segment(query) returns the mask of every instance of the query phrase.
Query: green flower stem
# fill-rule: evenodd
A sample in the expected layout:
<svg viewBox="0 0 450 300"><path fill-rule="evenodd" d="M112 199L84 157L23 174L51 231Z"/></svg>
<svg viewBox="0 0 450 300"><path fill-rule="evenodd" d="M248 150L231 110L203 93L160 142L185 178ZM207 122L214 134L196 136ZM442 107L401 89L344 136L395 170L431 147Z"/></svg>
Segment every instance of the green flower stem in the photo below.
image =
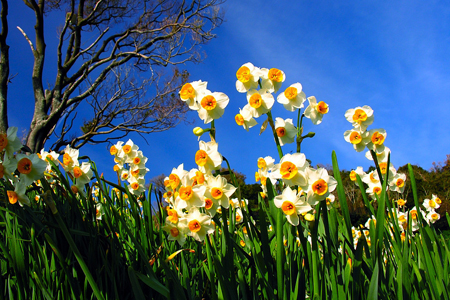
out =
<svg viewBox="0 0 450 300"><path fill-rule="evenodd" d="M285 252L283 240L283 218L284 218L282 210L278 209L277 215L276 230L277 250L276 254L277 260L276 259L277 279L277 291L278 299L283 299L283 293L285 284L284 279L284 258Z"/></svg>
<svg viewBox="0 0 450 300"><path fill-rule="evenodd" d="M277 147L280 158L280 160L283 156L283 154L279 140L275 130L275 127L271 113L271 111L269 111L268 113L267 111L268 120L273 132L274 137Z"/></svg>
<svg viewBox="0 0 450 300"><path fill-rule="evenodd" d="M297 153L300 153L301 149L301 143L303 140L301 137L303 133L302 120L303 122L304 114L301 115L301 109L298 110L297 128L298 132L297 133Z"/></svg>

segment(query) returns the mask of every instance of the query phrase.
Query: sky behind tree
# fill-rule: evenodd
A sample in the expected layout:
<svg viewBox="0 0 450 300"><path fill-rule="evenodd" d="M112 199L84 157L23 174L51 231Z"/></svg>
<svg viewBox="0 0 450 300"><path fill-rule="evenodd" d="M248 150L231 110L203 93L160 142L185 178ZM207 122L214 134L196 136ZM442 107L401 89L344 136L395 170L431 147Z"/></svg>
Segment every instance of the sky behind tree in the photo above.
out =
<svg viewBox="0 0 450 300"><path fill-rule="evenodd" d="M329 113L325 115L320 125L313 125L309 118L303 121L305 132L315 132L316 136L303 142L302 151L314 166L318 164L331 164L331 151L336 150L340 168L350 170L362 165L366 169L373 164L364 157L364 152L358 153L344 140L343 133L353 127L344 117L345 110L369 104L374 111L375 121L368 129L383 128L388 132L385 144L392 152L391 160L396 168L409 162L430 169L432 162L444 160L450 149L449 129L450 55L450 4L436 1L423 2L419 1L307 1L229 1L224 4L226 22L216 31L217 37L202 49L207 55L202 64L185 64L190 74L190 81L207 81L209 91L226 93L230 100L223 116L215 122L220 153L228 159L232 168L247 175L246 183L253 183L257 158L269 155L279 161L276 147L269 129L259 136L259 129L266 117L257 118L258 125L247 132L235 123L234 117L246 103L246 95L238 93L235 87L236 72L241 65L250 62L261 68L277 68L285 71L286 79L277 95L293 83L300 82L307 97L313 96L329 105ZM33 14L21 1L13 1L10 8L10 34L7 41L15 50L11 54L12 74L18 73L10 86L9 125L19 127L19 132L26 130L32 118L33 96L31 89L32 54L27 43L15 26L21 26L29 35L33 35ZM182 162L186 170L195 167L194 156L198 148L198 139L191 133L194 126L209 127L200 120L196 112L190 112L188 118L193 124L181 124L172 130L147 136L148 145L138 135L129 135L148 158L147 166L150 170L147 180L162 173L168 174ZM114 163L105 146L81 148L80 155L89 155L109 178ZM272 113L273 117L292 118L296 124L297 112L288 112L276 101ZM55 53L56 32L47 32L47 51ZM295 152L295 143L283 146L283 153ZM210 141L205 134L201 140Z"/></svg>

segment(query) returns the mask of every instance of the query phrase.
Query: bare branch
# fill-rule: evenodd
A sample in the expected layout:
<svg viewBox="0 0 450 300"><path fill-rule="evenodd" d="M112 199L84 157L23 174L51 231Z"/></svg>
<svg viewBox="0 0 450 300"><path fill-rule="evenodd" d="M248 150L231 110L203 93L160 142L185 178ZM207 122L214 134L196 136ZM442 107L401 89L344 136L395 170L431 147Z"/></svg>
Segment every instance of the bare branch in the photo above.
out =
<svg viewBox="0 0 450 300"><path fill-rule="evenodd" d="M31 48L31 50L33 53L34 55L35 51L36 51L32 42L24 31L18 26L17 25L18 30L22 33L29 44Z"/></svg>

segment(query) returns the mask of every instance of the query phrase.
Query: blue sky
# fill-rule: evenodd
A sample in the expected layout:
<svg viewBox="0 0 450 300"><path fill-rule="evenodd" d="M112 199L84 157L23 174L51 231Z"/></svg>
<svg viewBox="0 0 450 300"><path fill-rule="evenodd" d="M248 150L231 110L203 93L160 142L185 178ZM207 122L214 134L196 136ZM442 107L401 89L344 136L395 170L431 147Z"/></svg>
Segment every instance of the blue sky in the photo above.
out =
<svg viewBox="0 0 450 300"><path fill-rule="evenodd" d="M434 161L443 161L450 152L449 128L450 62L450 3L435 1L383 1L230 1L224 4L226 22L216 31L218 37L202 48L207 56L201 65L186 64L185 68L190 72L192 81L200 80L208 82L208 90L226 93L231 98L223 117L216 121L218 149L231 162L231 167L245 174L248 182L253 184L257 158L270 155L279 161L272 135L268 130L259 137L259 127L265 118L256 119L259 125L248 132L235 124L234 117L246 103L245 95L235 90L236 71L242 64L250 62L259 67L278 68L285 72L286 78L281 90L299 81L305 93L329 104L330 110L320 125L315 126L306 118L304 122L305 132L314 131L316 136L303 142L302 151L313 164L331 164L331 152L336 151L340 168L350 170L362 165L366 170L371 164L362 153L358 153L343 139L343 132L353 127L344 118L345 110L369 104L374 110L375 121L369 128L384 128L387 132L386 145L393 151L391 160L396 168L409 162L429 169ZM195 126L206 127L194 111L187 118L196 122L192 125L182 124L170 131L148 135L148 146L139 136L130 136L140 147L148 158L147 166L150 170L147 180L162 173L167 175L182 162L187 170L195 167L194 156L198 148L197 137L191 133ZM31 53L28 45L15 27L20 26L32 34L32 24L23 16L27 9L21 2L12 5L9 17L11 21L9 43L14 49L11 54L14 64L11 74L20 73L11 86L9 113L11 126L19 126L19 133L28 127L32 117L33 98L30 87ZM80 154L91 156L106 175L113 168L113 161L104 145L82 149ZM274 117L296 118L296 113L289 113L276 101L272 113ZM283 146L284 154L295 150L295 144ZM54 49L50 40L47 48L50 54ZM56 33L48 33L48 39L56 37Z"/></svg>

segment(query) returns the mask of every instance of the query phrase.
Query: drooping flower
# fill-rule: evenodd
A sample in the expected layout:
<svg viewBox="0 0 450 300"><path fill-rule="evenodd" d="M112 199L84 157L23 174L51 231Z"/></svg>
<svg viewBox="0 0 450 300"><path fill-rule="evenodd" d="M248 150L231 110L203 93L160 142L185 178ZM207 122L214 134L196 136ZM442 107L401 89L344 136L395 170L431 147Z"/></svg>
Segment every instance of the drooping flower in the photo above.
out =
<svg viewBox="0 0 450 300"><path fill-rule="evenodd" d="M266 113L270 111L274 103L274 99L272 94L268 93L264 88L259 90L248 90L246 98L247 96L248 105L244 106L244 109L248 109L252 114L255 119Z"/></svg>
<svg viewBox="0 0 450 300"><path fill-rule="evenodd" d="M280 103L289 111L294 111L295 109L299 109L304 107L304 103L306 100L306 96L304 92L302 90L302 86L300 83L296 83L294 84L293 84L289 87L282 93L278 95L277 100Z"/></svg>
<svg viewBox="0 0 450 300"><path fill-rule="evenodd" d="M199 106L198 111L199 118L203 120L205 124L207 124L216 119L220 118L224 114L224 110L229 103L229 99L227 95L223 93L217 92L212 93L208 91L202 95L202 97L199 101Z"/></svg>
<svg viewBox="0 0 450 300"><path fill-rule="evenodd" d="M368 105L361 107L355 107L357 108L347 110L345 114L346 119L352 124L355 129L361 132L362 132L366 131L367 127L373 123L374 118L373 114L373 110Z"/></svg>
<svg viewBox="0 0 450 300"><path fill-rule="evenodd" d="M282 146L289 143L293 143L295 140L297 133L297 129L293 124L293 120L289 118L284 120L284 119L277 117L275 120L275 131L279 141L280 145L281 146Z"/></svg>
<svg viewBox="0 0 450 300"><path fill-rule="evenodd" d="M253 117L252 112L249 105L245 105L243 109L240 109L240 113L235 116L235 120L236 122L239 126L243 126L245 130L249 131L250 130L248 129L258 124L257 123L256 121Z"/></svg>
<svg viewBox="0 0 450 300"><path fill-rule="evenodd" d="M271 93L277 92L280 88L282 84L285 80L285 73L282 71L276 68L266 69L268 68L263 68L262 70L261 68L262 76L262 89L264 89Z"/></svg>
<svg viewBox="0 0 450 300"><path fill-rule="evenodd" d="M255 89L258 87L258 82L260 77L263 75L260 69L256 67L252 64L250 63L246 63L240 67L236 73L237 80L236 83L236 88L238 92L243 93L247 92L248 90Z"/></svg>
<svg viewBox="0 0 450 300"><path fill-rule="evenodd" d="M314 125L317 125L321 123L324 114L328 113L329 109L329 106L323 101L317 102L316 98L313 96L311 96L307 98L309 102L309 106L305 109L304 116L310 119Z"/></svg>
<svg viewBox="0 0 450 300"><path fill-rule="evenodd" d="M281 208L283 212L286 216L288 222L294 226L297 226L299 223L299 215L308 212L313 208L304 200L305 199L296 193L298 192L294 189L293 191L289 186L283 190L282 195L279 195L274 198L274 203L276 207Z"/></svg>
<svg viewBox="0 0 450 300"><path fill-rule="evenodd" d="M198 166L200 171L204 173L210 173L214 170L219 169L222 163L223 159L222 155L218 151L218 144L211 141L206 143L203 141L199 141L199 149L195 155L195 162Z"/></svg>

